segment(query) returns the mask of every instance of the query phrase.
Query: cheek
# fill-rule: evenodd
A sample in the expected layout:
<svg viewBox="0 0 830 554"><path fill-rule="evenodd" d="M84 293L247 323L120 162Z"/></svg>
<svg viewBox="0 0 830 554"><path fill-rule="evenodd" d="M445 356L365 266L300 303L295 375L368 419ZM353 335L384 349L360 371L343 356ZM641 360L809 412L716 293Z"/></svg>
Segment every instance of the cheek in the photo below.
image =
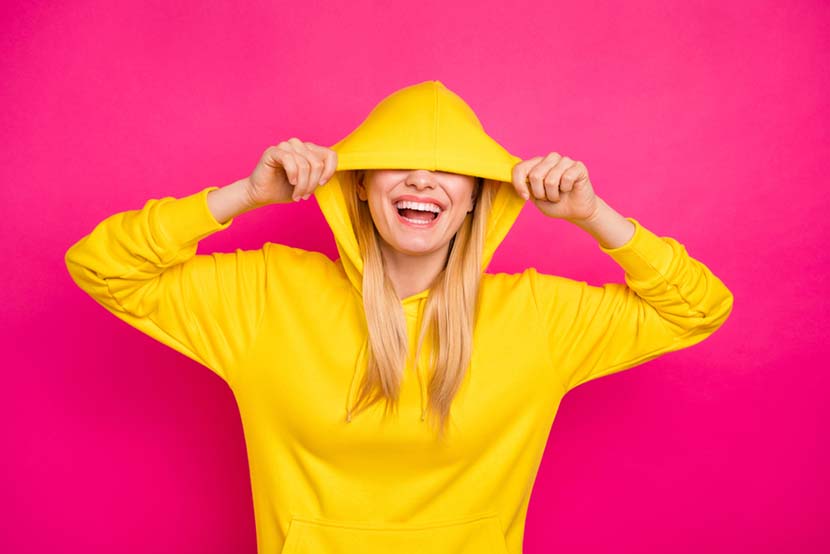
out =
<svg viewBox="0 0 830 554"><path fill-rule="evenodd" d="M372 214L373 219L375 222L376 226L381 225L381 226L386 225L386 220L388 216L388 211L383 203L383 200L379 199L374 199L370 204L370 210Z"/></svg>
<svg viewBox="0 0 830 554"><path fill-rule="evenodd" d="M453 193L453 204L466 213L472 206L472 202L474 190L472 187L460 187Z"/></svg>

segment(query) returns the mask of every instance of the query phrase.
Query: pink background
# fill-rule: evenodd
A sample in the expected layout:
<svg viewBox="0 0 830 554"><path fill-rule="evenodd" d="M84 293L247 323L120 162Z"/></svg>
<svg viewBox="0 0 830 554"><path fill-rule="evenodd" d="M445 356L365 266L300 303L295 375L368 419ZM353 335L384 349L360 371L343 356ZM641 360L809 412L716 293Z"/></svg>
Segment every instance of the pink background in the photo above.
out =
<svg viewBox="0 0 830 554"><path fill-rule="evenodd" d="M755 552L828 552L827 449L828 395L827 282L828 48L830 9L825 2L625 2L447 2L427 0L385 9L385 3L361 0L334 5L315 2L28 2L0 7L0 125L4 278L2 335L7 353L3 391L2 552L255 552L255 535L246 453L236 404L228 387L210 371L116 320L73 284L62 261L67 248L109 214L142 206L146 198L189 195L208 185L226 185L249 174L266 147L292 136L329 146L351 131L384 95L409 84L437 78L468 101L493 137L523 159L556 151L586 163L597 193L623 215L634 216L657 234L676 237L735 292L735 309L723 328L702 344L576 388L563 400L533 492L525 537L525 552ZM599 284L623 279L623 273L587 234L563 221L547 219L528 204L489 269L516 273L527 267ZM271 206L240 216L231 229L204 239L199 252L257 248L266 240L336 254L332 237L313 199L296 205Z"/></svg>

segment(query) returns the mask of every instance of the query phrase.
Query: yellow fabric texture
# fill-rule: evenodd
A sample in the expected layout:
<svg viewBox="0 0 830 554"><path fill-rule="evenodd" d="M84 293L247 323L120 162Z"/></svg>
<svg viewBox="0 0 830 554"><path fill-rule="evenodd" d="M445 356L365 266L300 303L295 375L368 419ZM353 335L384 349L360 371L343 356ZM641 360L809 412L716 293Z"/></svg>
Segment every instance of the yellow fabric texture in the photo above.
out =
<svg viewBox="0 0 830 554"><path fill-rule="evenodd" d="M597 247L622 267L625 282L596 286L528 268L520 273L486 273L486 267L525 204L509 183L516 158L487 135L470 106L439 81L424 81L388 95L353 132L331 147L339 153L335 177L313 193L336 240L339 258L267 241L259 250L196 255L198 241L231 225L214 220L205 200L213 185L187 196L150 199L142 208L113 214L68 249L65 260L73 281L106 309L131 326L214 371L229 385L238 403L247 445L259 552L292 554L389 553L521 553L528 501L552 423L563 395L578 385L701 342L717 330L732 312L733 296L723 282L673 238L657 236L631 217L636 232L627 243L616 248ZM452 407L449 435L440 442L422 418L429 369L411 360L405 370L398 414L384 416L381 402L347 420L357 377L365 370L367 337L361 297L362 261L341 188L342 171L361 168L421 168L481 176L498 189L488 224L480 298L480 316L474 334L473 359ZM403 299L412 350L428 290Z"/></svg>

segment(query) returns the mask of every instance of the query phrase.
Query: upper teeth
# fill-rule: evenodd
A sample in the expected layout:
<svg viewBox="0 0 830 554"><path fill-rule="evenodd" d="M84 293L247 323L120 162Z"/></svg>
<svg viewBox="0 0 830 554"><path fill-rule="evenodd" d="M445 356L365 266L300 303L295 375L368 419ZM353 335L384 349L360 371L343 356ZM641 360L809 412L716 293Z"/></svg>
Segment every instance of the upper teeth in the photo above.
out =
<svg viewBox="0 0 830 554"><path fill-rule="evenodd" d="M441 211L440 207L434 204L429 203L425 203L410 201L399 201L396 205L396 209L412 209L424 211L428 211L436 213L440 213Z"/></svg>

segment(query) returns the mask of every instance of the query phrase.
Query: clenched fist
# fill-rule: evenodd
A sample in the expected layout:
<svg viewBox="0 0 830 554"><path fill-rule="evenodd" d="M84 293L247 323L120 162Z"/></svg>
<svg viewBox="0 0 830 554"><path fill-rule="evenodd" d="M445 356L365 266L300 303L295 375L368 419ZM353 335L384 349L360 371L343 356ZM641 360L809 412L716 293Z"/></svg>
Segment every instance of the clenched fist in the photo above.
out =
<svg viewBox="0 0 830 554"><path fill-rule="evenodd" d="M292 200L297 201L308 198L318 186L325 184L335 173L337 162L337 154L334 150L292 137L288 140L267 148L249 178L250 186L248 193L252 203L257 206L267 204L288 202Z"/></svg>
<svg viewBox="0 0 830 554"><path fill-rule="evenodd" d="M532 199L537 208L546 216L574 221L582 221L590 219L596 212L600 202L589 179L587 169L583 163L551 151L546 157L539 156L517 163L513 169L513 184L520 195L527 199Z"/></svg>

